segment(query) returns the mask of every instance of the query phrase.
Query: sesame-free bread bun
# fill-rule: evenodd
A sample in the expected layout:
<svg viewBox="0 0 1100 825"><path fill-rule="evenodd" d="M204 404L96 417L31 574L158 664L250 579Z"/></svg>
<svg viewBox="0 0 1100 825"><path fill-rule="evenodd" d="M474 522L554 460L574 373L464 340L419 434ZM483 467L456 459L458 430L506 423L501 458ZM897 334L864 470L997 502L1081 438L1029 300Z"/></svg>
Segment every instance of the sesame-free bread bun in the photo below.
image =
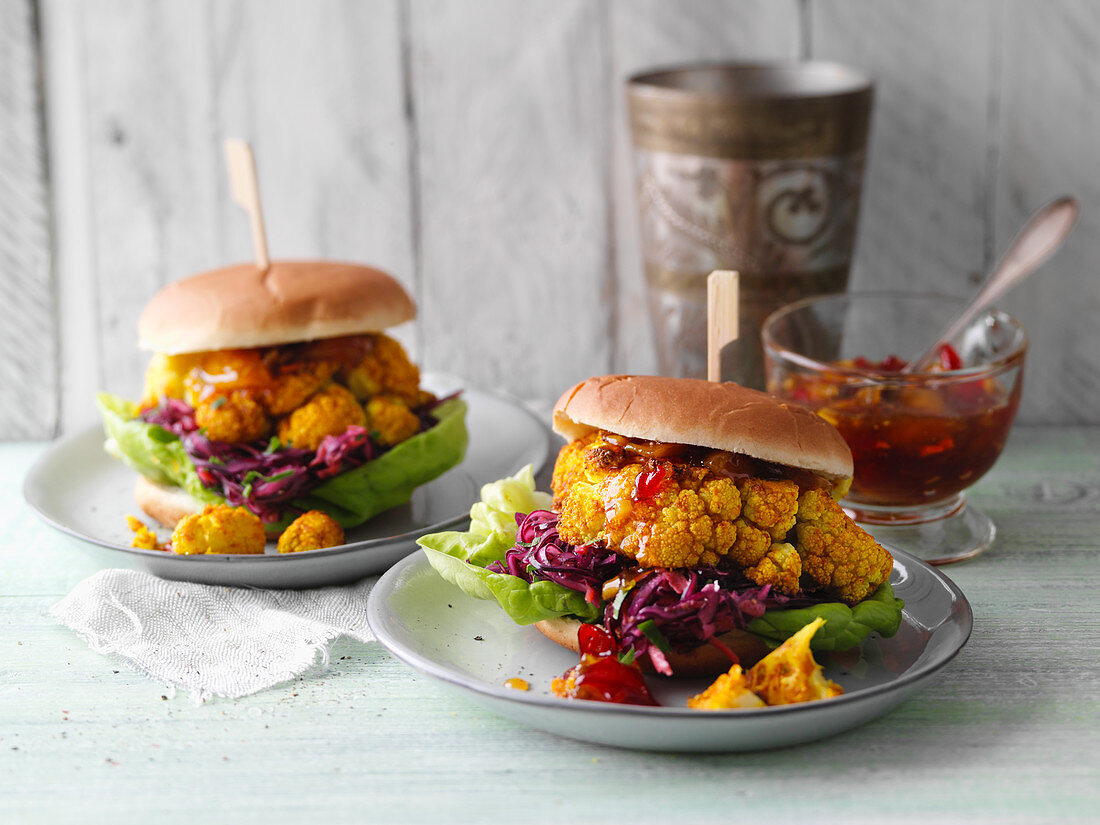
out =
<svg viewBox="0 0 1100 825"><path fill-rule="evenodd" d="M139 475L135 484L134 495L138 506L149 516L165 527L174 530L178 522L187 516L201 512L204 508L204 504L193 497L181 487L164 485ZM281 531L265 524L265 531L269 538L277 536Z"/></svg>
<svg viewBox="0 0 1100 825"><path fill-rule="evenodd" d="M674 675L686 677L697 676L713 676L728 671L733 663L716 646L707 643L687 653L669 652L666 656ZM762 639L745 631L732 630L716 638L738 656L739 662L746 669L764 657L770 650ZM563 617L536 622L534 627L550 640L568 649L579 653L579 641L578 632L581 622L575 619ZM654 672L647 657L639 657L639 663L644 670Z"/></svg>
<svg viewBox="0 0 1100 825"><path fill-rule="evenodd" d="M380 331L416 317L414 303L402 286L388 274L370 267L339 262L314 260L273 262L266 272L261 272L253 262L200 273L165 286L147 304L139 320L139 344L142 349L169 354L265 346Z"/></svg>
<svg viewBox="0 0 1100 825"><path fill-rule="evenodd" d="M833 480L850 478L853 470L851 452L840 434L831 424L806 408L733 383L719 383L695 379L648 376L611 375L589 378L564 393L554 407L553 429L572 442L598 429L632 438L713 448L809 471Z"/></svg>
<svg viewBox="0 0 1100 825"><path fill-rule="evenodd" d="M182 488L177 486L167 486L139 476L135 484L134 495L138 506L148 515L164 526L174 530L178 521L187 516L199 512L203 509L203 505Z"/></svg>

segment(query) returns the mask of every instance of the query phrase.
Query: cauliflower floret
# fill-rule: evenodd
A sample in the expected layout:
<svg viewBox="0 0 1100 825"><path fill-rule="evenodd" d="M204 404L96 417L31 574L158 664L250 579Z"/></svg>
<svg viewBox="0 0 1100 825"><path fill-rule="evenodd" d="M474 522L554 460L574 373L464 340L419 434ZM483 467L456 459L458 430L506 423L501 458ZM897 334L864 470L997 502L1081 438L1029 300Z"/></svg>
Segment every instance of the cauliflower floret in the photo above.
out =
<svg viewBox="0 0 1100 825"><path fill-rule="evenodd" d="M773 543L770 534L743 518L738 518L734 524L736 538L728 550L729 559L744 569L758 564L768 553Z"/></svg>
<svg viewBox="0 0 1100 825"><path fill-rule="evenodd" d="M214 394L224 395L239 392L253 393L256 388L267 386L272 379L259 349L231 349L208 352L198 355L196 363L184 379L184 400L194 407Z"/></svg>
<svg viewBox="0 0 1100 825"><path fill-rule="evenodd" d="M185 380L190 372L201 360L201 354L166 355L162 353L154 353L146 370L142 398L142 407L156 406L163 397L182 399L185 395Z"/></svg>
<svg viewBox="0 0 1100 825"><path fill-rule="evenodd" d="M840 686L824 677L821 666L814 659L810 646L811 638L826 621L819 617L805 626L757 663L748 673L748 687L769 705L781 705L832 698L844 692Z"/></svg>
<svg viewBox="0 0 1100 825"><path fill-rule="evenodd" d="M724 558L735 563L758 584L771 584L786 594L798 593L801 564L798 554L775 543L793 527L797 502L797 485L789 481L746 480L739 483L701 467L660 460L637 461L621 464L621 457L597 434L573 442L562 448L555 466L553 485L560 513L559 534L567 541L579 545L603 540L607 546L648 566L685 567L718 563Z"/></svg>
<svg viewBox="0 0 1100 825"><path fill-rule="evenodd" d="M271 422L261 406L250 397L242 393L234 393L228 396L222 395L211 397L199 403L195 409L195 421L203 429L210 440L224 442L241 442L252 441L264 438L271 432Z"/></svg>
<svg viewBox="0 0 1100 825"><path fill-rule="evenodd" d="M370 352L358 365L341 376L356 398L362 400L383 393L397 396L411 406L416 405L419 399L419 369L408 358L402 346L395 340L383 334L375 334Z"/></svg>
<svg viewBox="0 0 1100 825"><path fill-rule="evenodd" d="M797 484L788 480L779 481L755 479L748 479L738 484L743 506L742 514L745 518L764 530L775 540L782 540L795 525L799 490Z"/></svg>
<svg viewBox="0 0 1100 825"><path fill-rule="evenodd" d="M389 396L378 396L368 402L365 409L369 428L381 444L391 446L400 442L417 433L420 427L419 419L400 398Z"/></svg>
<svg viewBox="0 0 1100 825"><path fill-rule="evenodd" d="M560 502L573 483L583 479L585 475L585 458L587 450L599 438L596 433L567 443L560 451L555 464L551 484L551 488L556 502Z"/></svg>
<svg viewBox="0 0 1100 825"><path fill-rule="evenodd" d="M797 529L798 540L797 549L802 560L803 571L819 585L833 591L847 603L854 604L869 596L888 578L892 568L892 556L867 533L850 520L836 501L826 491L810 490L800 496Z"/></svg>
<svg viewBox="0 0 1100 825"><path fill-rule="evenodd" d="M839 685L825 678L810 649L810 640L818 628L826 622L820 617L805 626L757 663L746 674L739 665L734 665L729 672L720 676L703 693L689 698L687 704L689 708L708 710L752 708L774 705L783 705L830 698L841 695L844 691Z"/></svg>
<svg viewBox="0 0 1100 825"><path fill-rule="evenodd" d="M332 378L336 368L334 363L324 361L307 361L285 366L262 392L262 400L271 415L277 417L290 413L305 403Z"/></svg>
<svg viewBox="0 0 1100 825"><path fill-rule="evenodd" d="M342 434L351 426L366 426L366 414L350 391L337 384L331 384L279 422L278 434L281 442L296 447L316 450L325 436Z"/></svg>
<svg viewBox="0 0 1100 825"><path fill-rule="evenodd" d="M235 508L225 505L207 505L201 513L190 515L180 520L171 536L170 549L180 555L205 554L263 554L266 540L264 526L258 517L245 508Z"/></svg>
<svg viewBox="0 0 1100 825"><path fill-rule="evenodd" d="M721 675L701 694L689 697L687 704L688 708L704 710L717 710L764 707L766 703L749 688L747 676L740 666L735 663L727 673Z"/></svg>
<svg viewBox="0 0 1100 825"><path fill-rule="evenodd" d="M802 571L802 561L795 548L789 543L773 543L766 555L755 565L744 569L745 575L757 584L770 584L782 593L795 594L800 590L800 578Z"/></svg>
<svg viewBox="0 0 1100 825"><path fill-rule="evenodd" d="M799 519L799 487L792 480L743 479L737 483L704 467L658 459L641 460L623 455L599 433L571 442L561 450L553 473L554 502L560 513L559 534L573 545L604 541L608 547L647 566L679 568L730 562L758 585L768 584L787 595L798 594L806 556L785 540Z"/></svg>
<svg viewBox="0 0 1100 825"><path fill-rule="evenodd" d="M277 546L279 553L292 553L342 545L345 541L344 531L340 524L323 511L311 510L300 516L291 523L279 538Z"/></svg>
<svg viewBox="0 0 1100 825"><path fill-rule="evenodd" d="M166 549L160 545L154 532L136 517L128 514L127 519L128 526L135 533L130 546L143 549L160 550Z"/></svg>
<svg viewBox="0 0 1100 825"><path fill-rule="evenodd" d="M734 483L728 479L710 477L704 468L671 465L667 462L630 463L621 468L597 472L598 481L574 481L565 493L560 506L559 532L564 539L577 545L604 540L609 547L648 566L685 567L715 563L726 553L736 537L734 522L740 511L740 498ZM659 489L650 497L635 501L635 491L643 474Z"/></svg>

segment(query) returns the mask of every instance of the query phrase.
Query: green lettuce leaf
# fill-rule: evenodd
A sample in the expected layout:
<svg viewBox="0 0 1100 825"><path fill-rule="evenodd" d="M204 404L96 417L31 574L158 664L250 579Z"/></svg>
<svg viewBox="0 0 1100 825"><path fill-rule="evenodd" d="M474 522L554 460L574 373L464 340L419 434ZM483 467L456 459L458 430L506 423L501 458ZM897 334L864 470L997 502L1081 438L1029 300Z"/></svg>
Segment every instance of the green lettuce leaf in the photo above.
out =
<svg viewBox="0 0 1100 825"><path fill-rule="evenodd" d="M151 480L166 485L183 487L192 497L205 504L225 503L223 497L203 486L179 438L158 425L149 424L137 418L138 407L134 403L102 392L96 399L107 437L104 450Z"/></svg>
<svg viewBox="0 0 1100 825"><path fill-rule="evenodd" d="M465 423L466 403L459 398L442 403L432 413L438 422L435 426L401 442L382 455L356 468L336 476L310 491L308 495L295 501L295 505L304 509L319 509L328 513L345 527L355 526L384 511L408 501L415 489L460 463L465 455L468 439Z"/></svg>
<svg viewBox="0 0 1100 825"><path fill-rule="evenodd" d="M842 603L827 603L801 608L783 610L779 609L767 610L763 616L752 620L746 629L772 643L780 643L817 618L824 618L826 622L815 634L811 642L811 649L825 651L846 650L856 646L873 631L884 637L892 637L899 629L904 602L895 597L892 586L887 582L881 585L872 596L851 607Z"/></svg>
<svg viewBox="0 0 1100 825"><path fill-rule="evenodd" d="M600 607L587 602L582 594L548 580L529 583L518 577L485 569L491 562L504 560L506 551L514 545L517 528L515 513L549 508L551 497L535 490L532 467L527 466L512 477L488 484L482 488L480 501L471 507L471 530L467 532L448 532L426 535L418 540L433 568L445 579L471 597L496 601L517 624L524 625L562 616L574 616L586 621L595 621L600 615Z"/></svg>
<svg viewBox="0 0 1100 825"><path fill-rule="evenodd" d="M496 601L517 624L530 624L543 619L570 616L586 621L598 621L602 609L585 601L583 595L550 581L538 581L530 584L515 576L483 569L495 561L504 561L506 551L514 545L517 528L514 513L549 508L551 497L535 490L532 469L528 466L512 477L483 486L480 500L471 507L471 529L467 532L447 532L425 535L418 540L432 568L470 597ZM810 646L817 650L845 650L856 646L873 631L887 638L897 633L904 603L895 597L890 583L883 583L871 597L852 607L838 602L786 610L768 610L762 617L752 620L746 629L775 646L820 616L827 621L814 636Z"/></svg>
<svg viewBox="0 0 1100 825"><path fill-rule="evenodd" d="M355 526L384 511L408 501L415 489L461 462L465 454L468 439L465 423L466 403L459 398L442 403L432 413L437 422L434 426L400 443L377 458L325 482L293 503L302 509L319 509L329 514L345 528ZM149 424L136 417L138 409L136 404L105 393L98 396L97 401L107 436L106 450L146 477L163 484L180 486L202 503L224 503L223 497L203 486L179 438L158 425ZM294 517L289 516L273 528L285 527Z"/></svg>
<svg viewBox="0 0 1100 825"><path fill-rule="evenodd" d="M518 577L503 573L495 573L469 562L469 557L481 554L483 559L497 554L501 557L514 544L499 532L481 540L470 533L436 533L418 540L432 566L442 577L471 597L486 600L495 600L516 624L525 625L552 618L575 616L587 621L594 621L600 614L599 607L586 602L583 595L553 582L539 581L530 584Z"/></svg>
<svg viewBox="0 0 1100 825"><path fill-rule="evenodd" d="M514 540L518 527L515 521L515 514L550 508L552 501L552 495L536 490L532 466L528 465L511 477L484 485L481 490L481 500L472 506L470 512L471 523L470 532L475 535L486 536L499 531Z"/></svg>

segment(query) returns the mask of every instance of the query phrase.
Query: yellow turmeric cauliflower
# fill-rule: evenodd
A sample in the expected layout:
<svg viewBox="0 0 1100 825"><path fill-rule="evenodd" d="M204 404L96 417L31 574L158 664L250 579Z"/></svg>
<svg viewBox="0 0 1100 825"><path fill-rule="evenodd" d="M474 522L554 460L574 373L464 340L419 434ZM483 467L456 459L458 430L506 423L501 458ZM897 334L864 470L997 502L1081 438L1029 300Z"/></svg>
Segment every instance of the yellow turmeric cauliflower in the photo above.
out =
<svg viewBox="0 0 1100 825"><path fill-rule="evenodd" d="M599 440L598 434L593 434L588 436L571 441L560 449L553 471L551 486L556 502L560 501L575 481L586 479L585 460L587 450Z"/></svg>
<svg viewBox="0 0 1100 825"><path fill-rule="evenodd" d="M826 621L820 617L805 626L762 659L746 673L737 664L721 676L702 693L688 698L688 708L708 710L749 708L798 703L836 697L843 693L843 689L835 683L825 678L810 649L810 639Z"/></svg>
<svg viewBox="0 0 1100 825"><path fill-rule="evenodd" d="M379 394L387 394L397 396L411 406L419 402L419 369L409 359L400 343L385 334L374 334L371 350L354 369L344 371L340 376L355 396L361 401Z"/></svg>
<svg viewBox="0 0 1100 825"><path fill-rule="evenodd" d="M184 378L184 400L193 407L213 395L225 395L233 393L246 394L253 398L257 388L267 386L272 378L260 348L219 350L195 354L193 366Z"/></svg>
<svg viewBox="0 0 1100 825"><path fill-rule="evenodd" d="M201 513L189 515L179 521L172 535L170 549L180 555L206 554L263 554L266 540L264 526L259 518L245 508L235 508L225 505L207 505Z"/></svg>
<svg viewBox="0 0 1100 825"><path fill-rule="evenodd" d="M854 604L871 595L889 577L892 567L892 556L867 533L850 520L836 501L826 491L810 490L800 496L796 531L803 570L817 585L835 592L847 603Z"/></svg>
<svg viewBox="0 0 1100 825"><path fill-rule="evenodd" d="M769 705L789 704L831 698L841 695L843 691L840 686L824 677L821 666L814 659L810 646L811 638L826 621L819 617L802 628L752 667L748 674L749 688Z"/></svg>
<svg viewBox="0 0 1100 825"><path fill-rule="evenodd" d="M185 394L185 380L192 368L200 362L202 354L166 355L162 353L154 353L146 369L142 399L142 407L156 406L162 398L183 398Z"/></svg>
<svg viewBox="0 0 1100 825"><path fill-rule="evenodd" d="M264 388L261 396L264 404L271 415L277 417L290 413L305 403L330 380L336 369L335 364L325 361L307 361L283 368L272 380L270 386Z"/></svg>
<svg viewBox="0 0 1100 825"><path fill-rule="evenodd" d="M685 567L716 563L729 549L736 537L734 522L740 512L740 498L735 485L729 479L707 478L705 469L682 466L672 469L668 462L659 462L655 468L643 463L628 464L619 469L598 470L587 475L587 480L577 480L569 487L560 503L559 531L562 538L574 544L586 544L601 540L621 554L631 557L648 566ZM642 473L676 474L662 483L654 496L635 501L634 491Z"/></svg>
<svg viewBox="0 0 1100 825"><path fill-rule="evenodd" d="M160 550L166 549L159 544L156 534L136 517L128 514L127 519L128 526L135 533L131 543L131 547L143 549Z"/></svg>
<svg viewBox="0 0 1100 825"><path fill-rule="evenodd" d="M331 384L279 422L278 435L283 444L315 450L326 436L343 434L349 426L366 426L366 414L350 391L337 384Z"/></svg>
<svg viewBox="0 0 1100 825"><path fill-rule="evenodd" d="M795 548L790 543L777 543L771 545L767 554L754 565L747 567L743 571L748 578L758 584L771 584L777 589L786 594L796 594L800 588L800 578L802 571L802 561Z"/></svg>
<svg viewBox="0 0 1100 825"><path fill-rule="evenodd" d="M747 675L738 664L734 664L728 672L719 676L703 693L689 697L687 704L688 708L704 710L718 710L765 707L765 702L750 689Z"/></svg>
<svg viewBox="0 0 1100 825"><path fill-rule="evenodd" d="M396 444L417 433L420 426L419 419L400 398L392 396L378 396L370 400L366 405L367 425L381 444L389 446Z"/></svg>
<svg viewBox="0 0 1100 825"><path fill-rule="evenodd" d="M647 566L686 567L718 563L723 557L733 562L758 584L770 584L786 594L798 593L801 562L794 549L775 542L793 526L797 504L797 486L791 482L749 479L738 483L699 467L664 461L632 462L620 467L608 459L605 443L598 437L589 437L563 447L556 465L552 484L561 516L558 532L567 541L579 545L603 540L610 548ZM655 484L656 494L638 500L637 487ZM759 518L762 524L755 523L749 513Z"/></svg>
<svg viewBox="0 0 1100 825"><path fill-rule="evenodd" d="M791 481L779 481L756 479L748 479L738 483L743 505L742 513L747 520L765 531L775 540L782 540L795 525L799 490L797 484Z"/></svg>
<svg viewBox="0 0 1100 825"><path fill-rule="evenodd" d="M869 596L889 575L893 563L889 554L846 516L827 490L815 488L801 494L795 481L752 478L733 479L693 464L627 454L599 432L567 444L559 454L552 481L561 537L572 544L605 543L607 547L646 566L679 568L713 564L735 567L756 584L769 585L790 596L804 588L829 590L851 604Z"/></svg>
<svg viewBox="0 0 1100 825"><path fill-rule="evenodd" d="M224 442L239 442L252 441L264 438L271 432L271 422L261 406L246 394L234 393L228 396L222 395L214 396L198 403L195 409L195 422L203 429L210 440Z"/></svg>
<svg viewBox="0 0 1100 825"><path fill-rule="evenodd" d="M311 510L300 516L291 523L279 538L277 545L278 553L292 553L342 545L345 541L344 531L340 524L323 511Z"/></svg>

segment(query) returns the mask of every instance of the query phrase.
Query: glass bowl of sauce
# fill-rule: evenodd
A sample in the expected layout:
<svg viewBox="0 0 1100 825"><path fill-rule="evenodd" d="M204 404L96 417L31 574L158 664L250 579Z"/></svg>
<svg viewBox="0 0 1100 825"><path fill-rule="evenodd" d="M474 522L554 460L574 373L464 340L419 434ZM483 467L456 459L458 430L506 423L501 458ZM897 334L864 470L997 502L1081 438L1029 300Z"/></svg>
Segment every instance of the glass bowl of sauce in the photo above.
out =
<svg viewBox="0 0 1100 825"><path fill-rule="evenodd" d="M936 564L972 557L992 544L996 527L987 516L966 503L965 491L993 466L1004 447L1020 402L1027 338L1019 322L1003 312L991 309L973 322L961 335L940 347L938 362L920 373L905 373L906 357L919 353L965 303L965 299L924 294L869 292L813 298L791 304L770 316L762 328L768 391L812 409L836 426L853 452L854 479L843 504L853 518L878 538Z"/></svg>

